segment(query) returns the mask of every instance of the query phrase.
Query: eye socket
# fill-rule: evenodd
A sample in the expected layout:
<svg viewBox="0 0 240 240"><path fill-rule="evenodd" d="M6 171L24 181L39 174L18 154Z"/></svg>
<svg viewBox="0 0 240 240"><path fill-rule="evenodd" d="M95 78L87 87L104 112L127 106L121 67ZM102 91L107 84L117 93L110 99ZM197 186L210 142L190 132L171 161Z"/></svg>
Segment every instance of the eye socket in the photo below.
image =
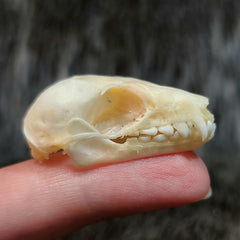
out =
<svg viewBox="0 0 240 240"><path fill-rule="evenodd" d="M136 94L134 86L130 85L123 86L118 86L112 87L105 91L104 94L99 97L94 107L91 111L95 111L96 114L91 124L102 133L105 133L111 131L119 131L124 127L128 125L132 124L140 119L145 115L146 111L146 104L140 95Z"/></svg>

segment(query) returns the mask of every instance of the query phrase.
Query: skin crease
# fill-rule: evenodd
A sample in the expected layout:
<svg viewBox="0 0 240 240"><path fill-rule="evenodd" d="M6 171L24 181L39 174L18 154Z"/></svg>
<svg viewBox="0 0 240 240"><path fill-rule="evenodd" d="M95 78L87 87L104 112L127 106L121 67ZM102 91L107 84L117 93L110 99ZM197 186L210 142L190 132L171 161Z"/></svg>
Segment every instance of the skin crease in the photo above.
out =
<svg viewBox="0 0 240 240"><path fill-rule="evenodd" d="M193 152L179 153L152 157L124 162L92 167L85 169L76 168L68 157L58 153L52 155L50 160L41 164L34 159L0 169L0 219L0 233L1 239L9 240L16 239L21 240L36 239L57 239L75 229L100 220L116 216L130 215L136 213L182 205L201 200L206 196L210 186L210 181L207 169L201 159Z"/></svg>

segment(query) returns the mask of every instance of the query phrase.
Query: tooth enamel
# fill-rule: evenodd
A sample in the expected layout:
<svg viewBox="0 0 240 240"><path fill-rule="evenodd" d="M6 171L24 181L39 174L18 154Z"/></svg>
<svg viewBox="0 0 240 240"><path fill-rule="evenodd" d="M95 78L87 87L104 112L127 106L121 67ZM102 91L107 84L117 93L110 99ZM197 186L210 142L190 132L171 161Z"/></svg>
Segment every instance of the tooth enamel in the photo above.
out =
<svg viewBox="0 0 240 240"><path fill-rule="evenodd" d="M137 141L139 139L136 137L132 137L134 138L129 138L130 141Z"/></svg>
<svg viewBox="0 0 240 240"><path fill-rule="evenodd" d="M176 123L175 122L174 127L180 134L181 135L185 138L187 138L189 134L189 129L186 123L182 122L183 123Z"/></svg>
<svg viewBox="0 0 240 240"><path fill-rule="evenodd" d="M140 134L143 134L152 136L156 135L158 131L156 127L152 127L152 128L140 130Z"/></svg>
<svg viewBox="0 0 240 240"><path fill-rule="evenodd" d="M213 127L213 122L209 121L208 120L207 125L208 131L211 131Z"/></svg>
<svg viewBox="0 0 240 240"><path fill-rule="evenodd" d="M192 130L191 128L188 129L189 133L188 136L192 136L193 131Z"/></svg>
<svg viewBox="0 0 240 240"><path fill-rule="evenodd" d="M207 122L208 133L208 137L212 137L212 134L214 134L216 128L216 124L210 121Z"/></svg>
<svg viewBox="0 0 240 240"><path fill-rule="evenodd" d="M167 138L164 134L160 134L156 136L152 139L155 141L160 142L166 140Z"/></svg>
<svg viewBox="0 0 240 240"><path fill-rule="evenodd" d="M196 117L194 121L196 125L196 127L201 133L202 137L202 141L206 140L207 136L208 136L208 132L206 124L203 118L201 117Z"/></svg>
<svg viewBox="0 0 240 240"><path fill-rule="evenodd" d="M173 127L170 125L165 125L167 126L163 126L158 128L159 132L163 133L164 135L169 136L173 135L174 131Z"/></svg>
<svg viewBox="0 0 240 240"><path fill-rule="evenodd" d="M139 131L137 131L133 133L128 136L135 136L133 137L138 136L139 136Z"/></svg>
<svg viewBox="0 0 240 240"><path fill-rule="evenodd" d="M213 125L212 131L210 137L212 138L214 135L216 128L216 124L214 122Z"/></svg>
<svg viewBox="0 0 240 240"><path fill-rule="evenodd" d="M173 140L175 140L179 138L180 136L178 132L174 132L176 133L170 138Z"/></svg>
<svg viewBox="0 0 240 240"><path fill-rule="evenodd" d="M138 140L141 142L148 142L152 139L151 138L150 136L141 136L143 137L139 137Z"/></svg>
<svg viewBox="0 0 240 240"><path fill-rule="evenodd" d="M193 123L191 121L187 121L187 124L189 128L192 128L193 127Z"/></svg>

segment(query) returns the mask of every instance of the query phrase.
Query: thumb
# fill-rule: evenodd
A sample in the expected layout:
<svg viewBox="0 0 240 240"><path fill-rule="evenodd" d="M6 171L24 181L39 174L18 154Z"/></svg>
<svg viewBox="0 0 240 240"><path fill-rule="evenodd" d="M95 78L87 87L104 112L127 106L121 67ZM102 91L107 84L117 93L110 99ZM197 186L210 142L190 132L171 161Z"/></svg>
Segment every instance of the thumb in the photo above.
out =
<svg viewBox="0 0 240 240"><path fill-rule="evenodd" d="M48 162L40 164L34 160L30 160L4 168L0 169L0 180L1 184L0 189L0 235L5 239L53 239L63 235L74 229L99 220L115 216L128 215L139 212L176 206L197 201L204 198L208 192L210 183L208 172L204 164L198 156L192 152L173 154L148 158L85 169L78 169L73 166L70 159L60 153L54 154Z"/></svg>

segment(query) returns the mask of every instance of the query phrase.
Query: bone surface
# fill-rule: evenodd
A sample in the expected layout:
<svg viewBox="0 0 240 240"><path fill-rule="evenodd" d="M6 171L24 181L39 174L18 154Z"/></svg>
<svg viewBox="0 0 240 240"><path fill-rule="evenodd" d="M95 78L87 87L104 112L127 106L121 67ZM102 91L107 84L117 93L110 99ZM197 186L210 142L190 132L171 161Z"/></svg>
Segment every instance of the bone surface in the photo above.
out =
<svg viewBox="0 0 240 240"><path fill-rule="evenodd" d="M88 75L74 77L57 82L42 92L35 100L27 112L24 119L23 130L33 157L41 161L49 159L49 154L62 150L72 158L76 166L82 167L104 162L114 162L135 159L143 157L176 152L194 150L200 147L214 136L215 128L214 117L207 109L208 101L206 97L190 93L179 89L157 85L146 81L124 77L113 77Z"/></svg>

